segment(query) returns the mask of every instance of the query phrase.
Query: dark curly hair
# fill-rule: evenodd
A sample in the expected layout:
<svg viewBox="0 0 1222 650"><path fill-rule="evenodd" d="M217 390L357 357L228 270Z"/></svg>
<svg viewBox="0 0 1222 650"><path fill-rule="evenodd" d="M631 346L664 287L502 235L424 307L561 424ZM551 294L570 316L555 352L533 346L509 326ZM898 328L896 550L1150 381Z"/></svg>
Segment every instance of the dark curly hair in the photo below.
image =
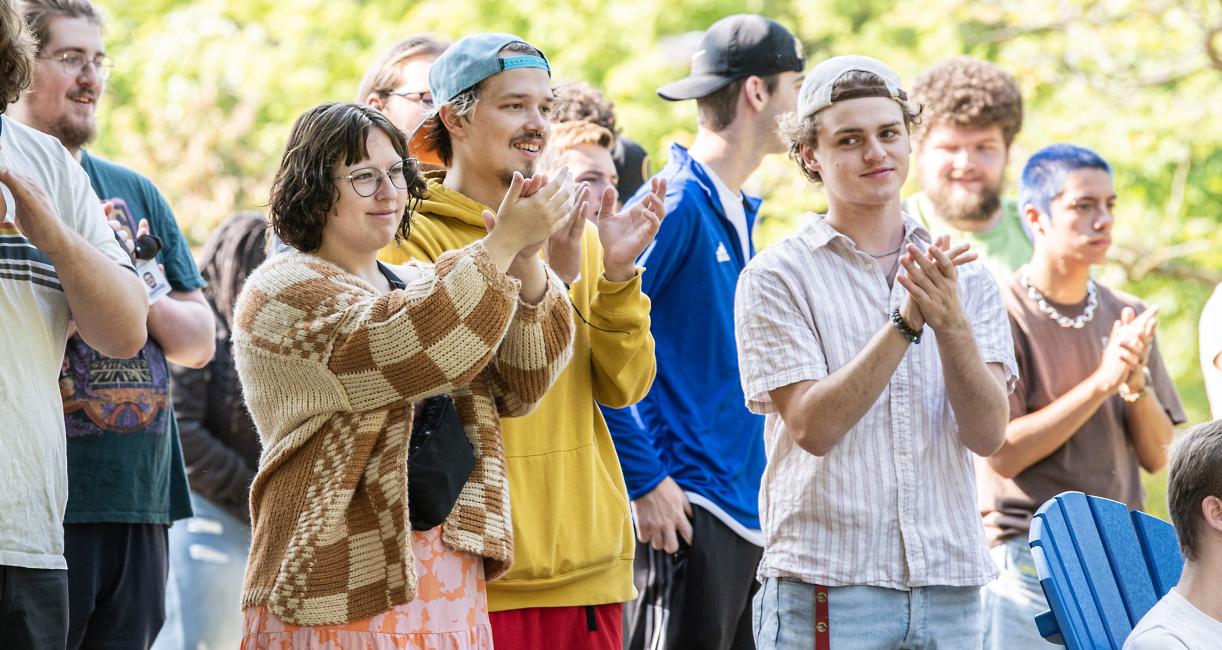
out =
<svg viewBox="0 0 1222 650"><path fill-rule="evenodd" d="M921 106L926 117L925 126L914 133L914 139L920 140L929 126L936 124L976 127L1000 126L1005 143L1008 148L1022 128L1023 112L1021 93L1014 76L988 62L960 55L938 63L915 78L912 85L912 99Z"/></svg>
<svg viewBox="0 0 1222 650"><path fill-rule="evenodd" d="M22 92L28 87L33 80L35 65L36 42L15 2L7 1L0 2L0 68L0 112L6 110L9 105L18 101Z"/></svg>
<svg viewBox="0 0 1222 650"><path fill-rule="evenodd" d="M568 82L556 88L557 103L552 115L552 122L559 124L576 121L588 121L603 127L613 134L618 133L613 103L607 100L600 90L586 82Z"/></svg>
<svg viewBox="0 0 1222 650"><path fill-rule="evenodd" d="M371 128L381 129L390 139L395 150L402 158L409 159L406 138L381 112L371 107L348 103L337 102L320 105L303 113L294 124L280 164L272 183L269 211L272 228L284 243L304 252L313 252L321 246L323 230L330 212L339 196L339 186L333 176L336 165L351 165L368 157L367 140ZM396 233L396 240L406 239L410 230L409 216L425 193L425 184L418 174L413 160L407 171L409 200Z"/></svg>
<svg viewBox="0 0 1222 650"><path fill-rule="evenodd" d="M809 169L802 158L801 149L803 145L813 149L817 148L817 137L819 126L819 112L806 118L799 118L797 111L783 114L778 120L778 133L789 146L789 156L809 180L816 183L822 183L820 174ZM839 77L835 83L831 97L833 103L850 99L866 97L890 97L890 93L884 80L876 74L865 71L854 70L845 73ZM908 101L908 96L901 90L896 98L902 109L905 125L910 134L921 122L921 110Z"/></svg>

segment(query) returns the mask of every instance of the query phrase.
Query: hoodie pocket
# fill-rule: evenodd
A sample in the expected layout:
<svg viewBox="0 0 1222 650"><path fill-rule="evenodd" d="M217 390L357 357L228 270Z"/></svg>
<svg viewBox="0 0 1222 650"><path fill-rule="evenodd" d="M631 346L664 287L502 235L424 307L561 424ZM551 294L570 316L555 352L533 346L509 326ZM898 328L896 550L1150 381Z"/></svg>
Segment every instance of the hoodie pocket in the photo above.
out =
<svg viewBox="0 0 1222 650"><path fill-rule="evenodd" d="M621 481L614 481L594 444L575 449L508 459L512 515L515 534L515 563L503 580L547 580L570 576L576 580L585 573L632 555L632 535L627 497Z"/></svg>

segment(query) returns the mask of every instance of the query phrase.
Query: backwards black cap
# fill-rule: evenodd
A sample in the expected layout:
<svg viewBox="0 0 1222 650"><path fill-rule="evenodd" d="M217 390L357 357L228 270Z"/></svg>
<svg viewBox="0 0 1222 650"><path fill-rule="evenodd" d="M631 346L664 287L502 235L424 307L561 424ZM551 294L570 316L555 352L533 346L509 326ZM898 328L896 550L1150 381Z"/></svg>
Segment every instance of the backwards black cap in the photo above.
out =
<svg viewBox="0 0 1222 650"><path fill-rule="evenodd" d="M800 42L784 27L775 21L758 15L741 14L726 17L713 24L701 38L697 52L692 57L691 75L658 89L657 94L665 100L676 101L704 97L719 90L735 80L753 75L764 76L788 71L801 72L805 63Z"/></svg>

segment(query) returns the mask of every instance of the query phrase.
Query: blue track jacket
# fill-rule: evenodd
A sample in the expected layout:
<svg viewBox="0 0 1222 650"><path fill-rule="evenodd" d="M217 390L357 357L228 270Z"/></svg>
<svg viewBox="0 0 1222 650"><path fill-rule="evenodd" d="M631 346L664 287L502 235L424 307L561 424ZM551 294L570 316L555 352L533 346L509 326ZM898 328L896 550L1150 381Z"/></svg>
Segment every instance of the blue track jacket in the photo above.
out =
<svg viewBox="0 0 1222 650"><path fill-rule="evenodd" d="M657 375L649 395L635 406L624 409L602 408L623 468L630 498L635 499L648 493L669 474L682 489L707 498L745 528L759 530L758 496L765 460L763 437L764 418L747 410L739 377L734 328L734 296L738 278L753 250L744 254L737 231L724 214L715 185L699 162L691 158L684 147L674 144L666 167L657 175L667 179L666 216L653 243L636 262L644 268L641 290L651 298L651 330L656 346ZM744 204L749 232L753 226L761 200L746 196ZM627 203L636 203L649 191L648 182Z"/></svg>

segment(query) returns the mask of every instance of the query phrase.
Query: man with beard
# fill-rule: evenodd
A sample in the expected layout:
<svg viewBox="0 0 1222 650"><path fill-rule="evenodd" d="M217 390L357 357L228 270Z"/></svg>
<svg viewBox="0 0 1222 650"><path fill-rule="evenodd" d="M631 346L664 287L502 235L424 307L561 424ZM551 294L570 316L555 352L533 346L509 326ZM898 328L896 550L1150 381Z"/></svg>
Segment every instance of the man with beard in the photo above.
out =
<svg viewBox="0 0 1222 650"><path fill-rule="evenodd" d="M668 101L695 100L700 123L691 148L673 144L667 166L656 176L668 181L667 218L654 243L636 263L645 268L643 289L653 303L653 334L657 342L658 378L649 395L631 410L605 411L627 479L637 531L637 584L643 595L632 606L630 648L752 648L750 600L757 587L755 569L762 552L758 494L764 465L763 418L744 407L733 330L733 303L738 275L755 252L750 238L761 200L744 193L742 187L766 155L786 150L776 131L778 116L794 110L805 63L800 42L781 24L758 15L733 15L715 22L704 34L692 59L691 75L658 89L659 96Z"/></svg>
<svg viewBox="0 0 1222 650"><path fill-rule="evenodd" d="M71 317L81 337L110 356L125 357L138 353L146 337L147 295L124 250L115 239L84 171L56 139L2 116L0 120L0 319L4 331L0 338L0 399L5 403L0 424L0 473L4 481L0 502L0 580L4 593L0 606L0 639L6 647L64 649L68 620L68 580L63 550L62 520L67 492L63 410L56 381ZM36 73L35 42L15 2L0 2L0 113L23 94Z"/></svg>
<svg viewBox="0 0 1222 650"><path fill-rule="evenodd" d="M1166 449L1175 425L1185 420L1179 398L1156 345L1157 306L1146 307L1139 299L1096 282L1091 276L1091 267L1104 261L1111 242L1116 194L1109 165L1095 151L1063 144L1047 147L1031 157L1023 170L1018 198L1034 238L1034 257L1002 286L1014 341L1019 378L1009 398L1010 416L1002 446L989 458L979 481L985 530L1001 575L984 590L985 648L994 650L1048 647L1037 631L1033 618L1048 608L1027 541L1032 515L1044 502L1065 490L1074 490L1119 501L1140 510L1145 496L1138 469L1156 473L1166 462Z"/></svg>
<svg viewBox="0 0 1222 650"><path fill-rule="evenodd" d="M86 172L97 196L121 199L139 224L138 233L150 233L162 242L155 259L163 267L171 292L152 301L147 314L148 339L142 351L131 359L113 359L78 336L70 337L59 380L67 432L68 500L63 525L69 585L69 647L148 647L161 627L168 566L167 528L174 520L190 516L191 509L177 426L169 398L168 361L197 368L211 360L214 346L214 317L200 290L204 284L168 204L147 177L91 154L82 148L95 134L95 113L111 64L103 49L101 16L87 0L30 0L24 3L25 19L40 44L33 86L9 111L14 119L59 139Z"/></svg>
<svg viewBox="0 0 1222 650"><path fill-rule="evenodd" d="M969 242L1000 284L1004 285L1013 271L1030 259L1032 251L1031 237L1024 227L1016 202L1000 195L1010 148L1022 125L1022 97L1013 76L989 63L967 57L955 57L937 64L913 80L913 101L922 108L922 121L913 134L917 170L922 192L907 199L904 210L936 235L949 234L953 240Z"/></svg>
<svg viewBox="0 0 1222 650"><path fill-rule="evenodd" d="M512 513L515 563L506 575L487 585L490 619L496 644L503 647L619 650L622 646L621 604L635 597L632 579L633 537L623 475L598 404L622 407L636 402L649 390L655 371L648 298L641 292L641 274L634 261L654 237L663 214L664 181L657 181L651 194L631 209L615 212L616 191L609 185L594 197L582 183L571 214L543 248L546 256L578 261L563 277L578 318L572 360L531 415L502 420ZM428 82L436 107L414 134L411 152L438 156L447 169L427 174L427 194L413 214L408 244L383 251L383 259L396 263L414 259L430 260L482 238L495 219L490 206L498 205L516 172L531 178L550 139L554 103L549 64L541 51L510 34L479 34L460 39L432 64ZM568 179L572 172L560 167L552 178ZM541 309L520 304L519 310Z"/></svg>

